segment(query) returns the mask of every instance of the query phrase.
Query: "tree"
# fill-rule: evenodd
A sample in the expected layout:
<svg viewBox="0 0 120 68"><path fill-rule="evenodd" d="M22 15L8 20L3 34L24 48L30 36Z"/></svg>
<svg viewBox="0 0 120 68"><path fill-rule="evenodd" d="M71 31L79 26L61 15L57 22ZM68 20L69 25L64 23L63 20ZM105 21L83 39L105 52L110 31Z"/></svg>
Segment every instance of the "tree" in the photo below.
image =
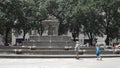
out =
<svg viewBox="0 0 120 68"><path fill-rule="evenodd" d="M32 15L34 19L34 25L35 23L34 28L34 29L38 31L39 35L43 36L42 35L44 30L43 24L42 26L42 21L46 19L47 19L48 16L47 11L45 7L45 5L46 1L42 0L37 1L39 0L33 0L34 2L33 11L32 9L33 14L34 15Z"/></svg>
<svg viewBox="0 0 120 68"><path fill-rule="evenodd" d="M68 30L68 24L66 22L68 21L65 21L66 17L67 17L68 13L72 11L69 9L72 9L68 6L70 6L69 2L70 4L70 1L62 0L48 0L46 4L46 6L48 13L49 14L54 16L58 19L59 23L58 35L60 35L65 34ZM70 14L69 13L69 15L70 15ZM64 29L63 30L63 28L64 28ZM69 10L70 10L70 11L69 11Z"/></svg>
<svg viewBox="0 0 120 68"><path fill-rule="evenodd" d="M1 12L0 13L0 34L3 35L4 35L4 27L3 29L4 23L3 24L4 21L5 13Z"/></svg>
<svg viewBox="0 0 120 68"><path fill-rule="evenodd" d="M66 32L69 30L72 32L73 39L75 40L75 38L79 36L79 34L82 31L82 26L84 25L85 28L87 28L87 25L89 25L92 26L92 24L88 24L89 22L90 21L93 22L93 19L88 16L92 16L93 13L91 12L96 10L95 7L93 7L93 5L94 3L93 3L93 0L92 1L86 0L83 1L83 0L76 0L77 1L69 0L69 1L64 1L64 0L61 0L61 1L50 0L50 1L48 1L48 3L47 3L47 9L50 14L54 15L60 21L60 26L59 26L59 34L62 34ZM98 30L96 32L94 31L94 33L92 32L92 34L97 35L97 34L101 35L99 33L101 32L99 31L99 33L97 32ZM89 29L87 29L87 31L84 31L84 32L91 32L89 31L90 28L90 26ZM67 29L63 29L64 27L67 27ZM89 19L88 21L86 21L88 17ZM99 16L99 21L101 16ZM97 34L93 34L97 32ZM92 8L89 8L92 7ZM94 9L94 10L91 9ZM90 11L90 12L87 12ZM94 22L95 22L95 19ZM86 26L85 23L86 23ZM86 16L86 15L88 15ZM97 20L97 19L95 18ZM92 28L91 29L92 30ZM66 30L64 31L64 30ZM95 15L95 14L94 14ZM97 17L97 16L96 16ZM98 21L97 21L98 22ZM96 23L95 24L96 24Z"/></svg>
<svg viewBox="0 0 120 68"><path fill-rule="evenodd" d="M42 2L42 0L39 1L35 0L26 1L24 0L23 1L21 0L21 5L20 10L22 14L20 16L18 13L17 18L18 16L17 21L16 25L15 23L16 29L15 27L16 32L20 34L23 33L23 39L25 39L25 35L32 30L35 30L33 29L38 30L39 34L42 35L43 29L42 24L41 26L41 22L45 19L46 19L47 15L46 11L43 7L42 5L44 4L40 2Z"/></svg>
<svg viewBox="0 0 120 68"><path fill-rule="evenodd" d="M104 13L103 17L104 16L104 23L103 24L105 31L104 34L107 35L107 37L105 41L106 42L106 45L109 45L109 41L110 41L110 39L114 39L115 38L115 33L118 33L116 32L114 33L113 30L116 29L116 27L115 24L118 22L115 22L116 20L115 19L117 19L116 16L113 15L116 14L119 7L118 7L119 4L118 4L120 2L119 0L101 0L102 1L98 0L98 3L97 4L100 4L98 6L101 6L99 8L101 12L101 13ZM117 6L116 5L117 5ZM116 7L115 7L116 6ZM111 30L112 29L112 30Z"/></svg>
<svg viewBox="0 0 120 68"><path fill-rule="evenodd" d="M3 0L5 1L1 1L0 6L1 10L0 8L2 14L4 15L1 17L1 22L2 28L1 26L1 31L2 31L4 32L0 32L4 35L5 41L5 46L8 42L8 39L10 38L8 38L12 28L13 28L13 26L15 15L14 17L13 13L12 9L13 10L12 0L11 1Z"/></svg>
<svg viewBox="0 0 120 68"><path fill-rule="evenodd" d="M104 0L106 1L102 0L104 1L98 0L83 0L85 1L81 1L79 5L78 3L79 6L78 5L77 9L81 8L79 9L82 10L83 14L82 13L82 17L80 17L81 13L78 14L78 17L82 19L77 20L80 22L80 21L84 24L82 24L84 27L84 31L83 29L84 34L88 36L91 40L91 46L92 44L92 38L94 38L96 36L103 36L101 35L105 34L107 35L106 42L107 46L109 44L109 40L112 39L114 39L117 35L118 37L117 33L118 35L118 26L116 26L116 22L117 23L115 19L119 20L117 19L119 18L118 15L116 19L115 17L117 16L113 16L116 14L114 13L118 13L117 11L119 7L119 0ZM102 13L104 13L103 17L102 14ZM79 7L80 5L82 7ZM117 30L117 31L113 31L116 30ZM76 17L75 19L77 19ZM95 27L92 27L93 26Z"/></svg>
<svg viewBox="0 0 120 68"><path fill-rule="evenodd" d="M21 13L17 14L16 13L17 19L17 23L15 23L15 31L18 31L15 33L21 33L19 34L23 33L23 41L25 39L25 35L32 29L33 21L31 17L32 13L32 5L33 5L31 1L33 0L28 1L30 2L24 0L22 1L23 0L19 1L21 2L21 6L19 8L19 12Z"/></svg>

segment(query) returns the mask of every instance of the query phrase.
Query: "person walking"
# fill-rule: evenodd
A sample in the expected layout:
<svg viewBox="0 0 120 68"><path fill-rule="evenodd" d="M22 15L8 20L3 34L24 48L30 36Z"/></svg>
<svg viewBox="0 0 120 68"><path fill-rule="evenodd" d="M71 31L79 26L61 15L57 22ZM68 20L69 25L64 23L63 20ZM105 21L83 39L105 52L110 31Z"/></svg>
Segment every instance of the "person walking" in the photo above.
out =
<svg viewBox="0 0 120 68"><path fill-rule="evenodd" d="M100 57L101 52L100 47L99 45L96 45L96 52L97 60L102 60L101 55Z"/></svg>
<svg viewBox="0 0 120 68"><path fill-rule="evenodd" d="M76 59L79 59L79 55L80 45L78 41L76 41L75 49L76 53Z"/></svg>

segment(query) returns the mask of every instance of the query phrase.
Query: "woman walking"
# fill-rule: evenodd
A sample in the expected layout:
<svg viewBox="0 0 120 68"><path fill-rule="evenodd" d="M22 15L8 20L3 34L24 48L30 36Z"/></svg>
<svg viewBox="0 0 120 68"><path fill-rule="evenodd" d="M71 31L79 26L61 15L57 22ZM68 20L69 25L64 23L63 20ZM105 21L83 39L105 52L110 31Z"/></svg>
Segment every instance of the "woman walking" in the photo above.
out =
<svg viewBox="0 0 120 68"><path fill-rule="evenodd" d="M97 60L102 60L102 59L100 55L101 52L99 44L98 46L97 44L96 49Z"/></svg>

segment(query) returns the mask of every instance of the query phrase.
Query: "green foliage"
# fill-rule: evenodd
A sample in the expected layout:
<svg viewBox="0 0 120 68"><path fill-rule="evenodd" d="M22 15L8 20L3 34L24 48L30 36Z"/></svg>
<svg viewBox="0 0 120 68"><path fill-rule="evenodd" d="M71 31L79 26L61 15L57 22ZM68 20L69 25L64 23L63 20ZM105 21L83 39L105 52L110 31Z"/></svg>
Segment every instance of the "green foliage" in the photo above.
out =
<svg viewBox="0 0 120 68"><path fill-rule="evenodd" d="M50 15L54 16L60 22L59 29L59 35L61 35L67 33L67 31L71 31L73 33L77 33L79 36L79 33L83 33L89 37L91 39L95 38L96 36L100 36L107 35L108 42L110 38L111 39L118 38L119 34L120 25L119 21L120 23L120 0L0 0L0 34L5 35L5 32L7 32L6 34L10 33L11 29L14 28L16 32L16 33L21 34L23 30L24 34L25 34L32 30L33 29L38 30L41 36L43 31L44 31L44 29L41 23L44 20ZM16 21L18 23L13 23Z"/></svg>

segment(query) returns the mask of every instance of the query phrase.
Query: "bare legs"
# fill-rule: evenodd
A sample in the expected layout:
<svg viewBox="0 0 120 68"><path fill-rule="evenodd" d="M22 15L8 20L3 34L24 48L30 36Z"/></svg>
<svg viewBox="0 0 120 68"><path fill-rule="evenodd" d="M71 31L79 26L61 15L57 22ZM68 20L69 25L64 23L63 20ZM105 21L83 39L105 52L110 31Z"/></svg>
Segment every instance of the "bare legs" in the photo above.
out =
<svg viewBox="0 0 120 68"><path fill-rule="evenodd" d="M102 60L102 57L101 56L97 56L97 60Z"/></svg>
<svg viewBox="0 0 120 68"><path fill-rule="evenodd" d="M77 50L76 55L76 59L79 59L79 52Z"/></svg>

